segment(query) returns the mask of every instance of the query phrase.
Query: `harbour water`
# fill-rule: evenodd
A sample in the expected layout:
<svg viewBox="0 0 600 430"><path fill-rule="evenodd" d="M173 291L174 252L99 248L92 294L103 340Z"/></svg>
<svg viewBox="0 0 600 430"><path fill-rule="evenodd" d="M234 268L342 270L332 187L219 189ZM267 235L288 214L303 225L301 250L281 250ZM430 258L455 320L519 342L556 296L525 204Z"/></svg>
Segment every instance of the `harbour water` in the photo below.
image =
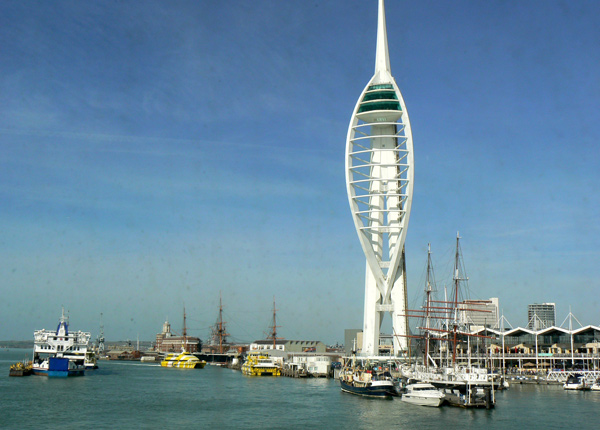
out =
<svg viewBox="0 0 600 430"><path fill-rule="evenodd" d="M31 355L29 350L0 350L0 428L5 429L125 429L140 428L153 429L176 428L252 429L305 429L309 428L336 429L452 429L456 428L501 429L529 428L536 429L597 428L600 415L600 392L568 392L556 385L512 385L509 390L498 393L496 408L492 410L465 410L451 407L431 408L410 405L397 400L367 399L340 392L339 382L329 379L306 379L245 377L240 372L212 366L199 370L162 369L158 364L144 364L137 362L99 361L99 369L86 372L86 376L61 379L33 376L20 378L8 376L10 364Z"/></svg>

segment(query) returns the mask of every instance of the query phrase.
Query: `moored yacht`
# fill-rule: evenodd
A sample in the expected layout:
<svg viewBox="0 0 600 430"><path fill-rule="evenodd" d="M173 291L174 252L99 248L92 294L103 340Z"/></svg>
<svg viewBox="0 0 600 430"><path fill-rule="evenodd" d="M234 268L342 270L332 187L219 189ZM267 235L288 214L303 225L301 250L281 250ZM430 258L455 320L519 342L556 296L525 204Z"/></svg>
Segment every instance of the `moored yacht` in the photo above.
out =
<svg viewBox="0 0 600 430"><path fill-rule="evenodd" d="M571 375L564 384L563 387L566 390L588 390L589 388L587 385L584 377L580 375Z"/></svg>
<svg viewBox="0 0 600 430"><path fill-rule="evenodd" d="M435 388L432 384L426 383L417 383L413 384L409 384L406 388L406 392L402 394L401 400L408 403L424 406L439 407L444 401L444 393Z"/></svg>

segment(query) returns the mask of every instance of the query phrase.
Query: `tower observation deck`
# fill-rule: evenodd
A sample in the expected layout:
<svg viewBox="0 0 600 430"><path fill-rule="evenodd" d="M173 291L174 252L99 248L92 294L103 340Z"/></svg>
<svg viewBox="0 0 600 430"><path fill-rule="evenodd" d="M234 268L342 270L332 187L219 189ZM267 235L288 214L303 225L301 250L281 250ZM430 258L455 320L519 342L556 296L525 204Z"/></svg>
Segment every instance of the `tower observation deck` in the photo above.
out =
<svg viewBox="0 0 600 430"><path fill-rule="evenodd" d="M408 324L406 318L406 278L404 246L412 201L414 170L412 135L407 110L399 89L391 73L387 39L384 0L379 1L375 72L358 99L350 121L346 144L346 183L350 207L356 230L366 258L366 268L363 337L362 353L369 355L377 355L379 346L379 336L383 316L387 313L391 314L394 339L394 353L398 355L407 348Z"/></svg>

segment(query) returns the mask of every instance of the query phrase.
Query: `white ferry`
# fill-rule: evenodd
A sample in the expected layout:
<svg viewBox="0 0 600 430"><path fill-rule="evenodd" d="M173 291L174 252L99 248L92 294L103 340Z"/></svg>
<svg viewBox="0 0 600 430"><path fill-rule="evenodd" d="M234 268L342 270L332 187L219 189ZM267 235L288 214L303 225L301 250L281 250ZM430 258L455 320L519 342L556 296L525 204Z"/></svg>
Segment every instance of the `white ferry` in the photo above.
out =
<svg viewBox="0 0 600 430"><path fill-rule="evenodd" d="M65 317L64 308L58 326L56 330L40 330L34 331L33 372L36 375L55 377L77 376L84 375L86 353L91 334L88 332L79 331L75 332L69 331L69 327L68 317Z"/></svg>

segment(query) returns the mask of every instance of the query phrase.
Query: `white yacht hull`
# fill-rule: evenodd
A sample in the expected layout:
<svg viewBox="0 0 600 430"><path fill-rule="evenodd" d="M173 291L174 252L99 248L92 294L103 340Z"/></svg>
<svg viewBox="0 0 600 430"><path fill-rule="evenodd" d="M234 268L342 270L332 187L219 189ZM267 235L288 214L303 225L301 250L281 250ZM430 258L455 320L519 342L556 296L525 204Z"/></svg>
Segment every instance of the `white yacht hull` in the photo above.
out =
<svg viewBox="0 0 600 430"><path fill-rule="evenodd" d="M444 399L443 397L429 397L412 395L408 395L404 394L401 398L402 401L413 404L417 405L435 407L439 407L443 403Z"/></svg>
<svg viewBox="0 0 600 430"><path fill-rule="evenodd" d="M407 391L402 395L401 400L408 403L422 406L439 407L445 401L445 394L438 390L432 385L428 383L418 383L416 384L407 385Z"/></svg>

